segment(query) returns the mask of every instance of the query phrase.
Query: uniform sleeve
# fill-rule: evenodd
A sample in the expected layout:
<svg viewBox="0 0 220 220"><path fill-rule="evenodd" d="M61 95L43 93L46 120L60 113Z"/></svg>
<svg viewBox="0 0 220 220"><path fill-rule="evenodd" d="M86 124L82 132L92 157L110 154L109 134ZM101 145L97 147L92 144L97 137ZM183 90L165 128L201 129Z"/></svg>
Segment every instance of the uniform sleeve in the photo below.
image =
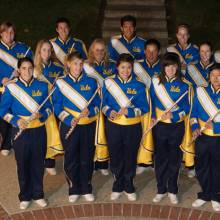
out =
<svg viewBox="0 0 220 220"><path fill-rule="evenodd" d="M115 62L117 61L118 55L117 51L113 48L111 41L110 41L108 45L108 54L110 61Z"/></svg>
<svg viewBox="0 0 220 220"><path fill-rule="evenodd" d="M82 56L85 61L87 58L87 50L85 44L81 41L79 42L78 42L76 46L77 48L77 49Z"/></svg>
<svg viewBox="0 0 220 220"><path fill-rule="evenodd" d="M25 57L29 57L27 58L33 59L33 53L30 47L29 46L25 54Z"/></svg>
<svg viewBox="0 0 220 220"><path fill-rule="evenodd" d="M193 99L192 110L190 116L190 124L192 128L192 131L194 131L200 127L198 121L198 109L199 103L198 98L196 93Z"/></svg>
<svg viewBox="0 0 220 220"><path fill-rule="evenodd" d="M73 116L66 111L64 110L63 101L63 96L59 89L59 88L56 84L56 88L54 94L53 92L52 98L54 109L55 115L63 122L67 125L71 126L71 122L74 118Z"/></svg>
<svg viewBox="0 0 220 220"><path fill-rule="evenodd" d="M13 100L13 96L10 93L9 89L6 87L4 92L1 98L0 107L0 117L9 123L16 127L18 127L17 121L21 118L20 117L11 113L11 108Z"/></svg>

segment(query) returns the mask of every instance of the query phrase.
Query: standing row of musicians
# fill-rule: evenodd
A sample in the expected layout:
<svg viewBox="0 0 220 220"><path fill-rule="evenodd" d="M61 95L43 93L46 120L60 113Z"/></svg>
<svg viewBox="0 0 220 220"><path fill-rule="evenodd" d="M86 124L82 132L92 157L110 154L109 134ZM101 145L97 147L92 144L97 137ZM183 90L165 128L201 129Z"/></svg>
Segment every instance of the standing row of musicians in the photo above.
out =
<svg viewBox="0 0 220 220"><path fill-rule="evenodd" d="M1 82L6 88L1 100L1 116L6 121L1 121L2 146L7 148L2 151L7 154L10 147L10 135L13 139L19 129L24 130L22 134L13 142L18 168L21 208L27 208L33 198L40 206L46 206L47 202L43 199L42 178L43 171L45 164L51 174L56 174L54 169L55 163L54 156L62 151L63 145L65 152L64 166L67 180L69 184L69 202L75 202L81 194L89 201L94 201L91 183L94 155L99 162L96 167L106 170L107 148L103 141L108 143L111 170L114 175L114 182L112 190L111 199L116 200L124 190L129 200L136 201L136 195L133 183L133 179L135 175L136 163L148 165L152 163L152 145L150 135L154 140L154 148L155 169L158 186L158 192L153 201L158 203L167 193L172 203L178 203L177 192L177 180L183 152L179 149L183 139L187 144L181 146L185 153L184 158L188 167L193 165L193 151L187 143L188 125L185 119L190 112L193 117L190 121L193 129L193 138L200 136L196 141L196 171L199 182L202 187L202 192L198 194L198 199L193 203L193 207L198 207L211 200L214 210L218 211L220 207L218 195L219 191L217 154L214 150L218 143L218 86L219 68L211 62L212 48L209 42L205 42L200 45L199 49L188 42L189 32L187 25L178 25L177 34L178 43L167 48L168 52L160 62L159 58L160 44L156 39L146 41L135 35L136 19L131 16L126 16L121 19L122 36L112 37L108 49L111 60L107 60L104 41L100 39L95 40L90 48L87 62L83 62L86 56L85 46L81 41L69 36L70 30L69 20L62 18L56 22L56 30L59 36L51 41L43 40L38 43L34 60L35 67L33 70L32 54L30 48L22 43L14 42L15 29L13 25L9 23L2 24L0 29L1 39L0 48ZM59 141L59 134L54 138L46 152L44 120L47 133L50 133L51 128L56 128L56 120L61 120L61 137L62 147ZM53 96L53 107L56 118L51 113L52 107L48 100L37 114L37 109L48 93L45 89L45 84L32 78L32 74L41 81L45 81L51 90L56 84ZM104 123L106 128L106 137L95 137L98 122L100 129ZM186 80L181 77L180 73L184 74L194 87L195 97L192 104L192 95L193 91ZM37 144L42 147L42 152L38 155L41 159L35 158L34 147ZM160 122L142 138L142 133L149 127L156 123L159 118ZM34 173L29 172L36 159L40 168ZM97 121L101 99L98 94L102 95L102 111L105 116L99 114L99 120ZM33 146L34 135L43 137ZM16 151L16 146L21 146L24 142L28 147ZM166 112L181 96L181 100L170 111ZM97 91L97 84L94 78L98 81L99 85L103 88L103 92ZM68 139L66 136L70 127L74 128ZM29 124L26 119L31 115L33 119ZM204 142L214 145L210 150ZM133 63L133 61L143 57L143 61ZM59 78L65 73L62 64L65 64L65 70L66 76ZM98 148L93 147L95 138ZM19 57L28 57L25 59L18 61ZM19 76L13 81L9 81L15 76ZM145 85L150 91L145 93ZM88 101L96 94L94 100ZM199 131L205 126L204 132ZM207 84L210 77L211 84ZM13 124L13 128L6 122ZM80 53L71 53L76 50ZM48 124L47 117L51 119ZM116 76L108 77L116 73ZM137 81L135 74L139 77ZM28 160L33 157L33 161Z"/></svg>

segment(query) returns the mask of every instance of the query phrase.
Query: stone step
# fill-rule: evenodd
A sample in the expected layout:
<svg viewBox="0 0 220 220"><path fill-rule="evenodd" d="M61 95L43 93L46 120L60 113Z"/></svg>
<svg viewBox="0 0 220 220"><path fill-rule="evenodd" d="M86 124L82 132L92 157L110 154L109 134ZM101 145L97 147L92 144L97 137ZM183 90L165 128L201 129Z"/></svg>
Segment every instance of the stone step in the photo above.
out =
<svg viewBox="0 0 220 220"><path fill-rule="evenodd" d="M167 21L164 19L137 19L137 28L154 28L163 29L167 29ZM119 28L120 26L120 19L116 18L105 18L102 25L102 29Z"/></svg>
<svg viewBox="0 0 220 220"><path fill-rule="evenodd" d="M164 0L129 0L131 1L125 0L108 0L107 3L107 5L136 5L149 6L153 5L155 6L159 6L164 5Z"/></svg>
<svg viewBox="0 0 220 220"><path fill-rule="evenodd" d="M133 10L131 9L127 10L123 9L119 10L112 10L106 9L104 19L107 18L116 18L120 19L121 17L129 14L130 15L135 16L138 20L138 18L147 19L166 19L166 14L165 10L160 10L162 9L156 10Z"/></svg>

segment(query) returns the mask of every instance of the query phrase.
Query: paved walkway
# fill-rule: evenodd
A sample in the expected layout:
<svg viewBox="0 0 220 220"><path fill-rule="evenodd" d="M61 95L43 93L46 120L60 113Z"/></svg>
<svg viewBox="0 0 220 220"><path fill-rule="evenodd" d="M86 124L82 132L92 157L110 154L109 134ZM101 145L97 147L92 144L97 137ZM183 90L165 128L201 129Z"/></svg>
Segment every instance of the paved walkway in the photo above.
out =
<svg viewBox="0 0 220 220"><path fill-rule="evenodd" d="M17 197L18 189L15 160L13 153L10 156L6 157L0 156L0 171L1 175L0 190L0 219L4 217L13 216L9 219L42 219L70 219L74 217L111 216L134 216L134 219L142 219L136 217L152 217L153 220L158 218L171 219L182 219L181 215L187 216L187 220L190 215L203 216L206 216L202 218L192 218L195 219L204 219L220 220L220 214L216 214L212 212L211 205L208 204L198 211L191 209L191 203L196 197L196 193L199 189L196 179L189 179L183 171L182 171L179 179L180 185L180 194L179 192L180 203L176 206L172 206L166 197L158 206L151 203L152 199L156 192L156 184L153 170L146 172L136 177L135 182L136 187L137 187L138 199L135 203L128 202L124 194L117 202L112 203L109 198L112 182L112 176L103 176L98 172L95 173L93 179L94 193L96 197L95 203L89 204L81 198L77 201L76 205L72 205L68 202L67 185L62 171L63 161L62 156L57 159L58 176L50 176L46 174L44 180L45 196L49 202L49 207L42 211L35 204L31 204L30 208L25 212L19 211L19 202ZM55 218L54 216L60 216Z"/></svg>

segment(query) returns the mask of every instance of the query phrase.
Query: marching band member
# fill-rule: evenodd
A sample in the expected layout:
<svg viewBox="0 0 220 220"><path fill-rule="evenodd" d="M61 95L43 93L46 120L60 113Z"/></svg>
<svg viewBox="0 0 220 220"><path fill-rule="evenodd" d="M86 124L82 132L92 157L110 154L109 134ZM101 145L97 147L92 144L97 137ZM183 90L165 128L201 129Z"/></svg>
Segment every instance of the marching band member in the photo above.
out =
<svg viewBox="0 0 220 220"><path fill-rule="evenodd" d="M58 79L56 83L56 90L53 96L54 112L61 121L60 131L62 143L65 151L64 158L64 169L67 181L69 185L69 202L74 203L79 197L81 195L88 201L94 201L94 196L92 193L92 187L91 182L94 164L93 160L95 151L95 133L97 116L100 105L100 99L97 93L94 99L91 99L97 89L97 82L92 78L86 75L83 71L83 59L79 52L72 52L67 57L66 69L68 69L67 75ZM75 127L74 131L69 135L69 129ZM67 134L70 136L67 138Z"/></svg>
<svg viewBox="0 0 220 220"><path fill-rule="evenodd" d="M74 38L70 36L70 22L67 18L61 17L62 18L58 18L56 22L56 31L58 34L58 36L50 40L52 44L56 55L60 62L64 65L65 59L68 54L72 52L77 51L82 55L83 59L86 59L87 57L87 53L86 48L84 44L81 40Z"/></svg>
<svg viewBox="0 0 220 220"><path fill-rule="evenodd" d="M106 133L110 156L110 167L114 177L114 181L111 196L111 200L115 200L119 198L122 192L124 191L130 201L135 201L137 196L136 195L133 181L135 174L138 152L142 135L141 116L149 111L149 105L146 97L145 86L132 75L133 63L133 59L131 55L127 54L121 54L119 57L116 65L118 72L117 76L106 78L103 89L103 102L102 111L107 116L106 125Z"/></svg>
<svg viewBox="0 0 220 220"><path fill-rule="evenodd" d="M134 73L143 81L146 86L147 89L149 89L151 84L151 80L153 76L160 74L160 61L159 57L160 49L160 42L155 39L150 39L145 42L145 51L144 49L145 55L145 59L139 62L135 62L134 65ZM149 169L149 165L142 163L137 165L136 174L140 174Z"/></svg>
<svg viewBox="0 0 220 220"><path fill-rule="evenodd" d="M29 206L32 199L41 207L47 206L47 202L44 198L43 186L44 162L46 151L46 132L44 124L51 112L51 107L50 102L46 102L38 112L37 110L48 95L48 88L46 83L37 80L33 78L33 69L34 65L32 60L28 58L22 58L18 60L18 68L19 78L17 78L8 83L2 96L0 107L0 116L9 123L13 125L12 129L13 147L17 164L17 171L20 189L20 192L18 196L20 201L20 209L25 209ZM15 136L20 129L23 131L19 137L15 140ZM30 115L33 119L28 123Z"/></svg>
<svg viewBox="0 0 220 220"><path fill-rule="evenodd" d="M29 47L23 43L14 41L15 37L15 28L13 24L9 22L3 22L0 26L0 94L1 94L3 90L3 86L11 79L15 76L17 76L16 70L17 68L17 63L19 58L26 57L32 58L32 52L30 48L31 47ZM11 139L10 135L11 131L11 125L6 122L2 120L0 120L1 136L2 142L3 140L2 147L2 152L1 150L2 155L6 156L10 153L11 145Z"/></svg>
<svg viewBox="0 0 220 220"><path fill-rule="evenodd" d="M64 68L56 61L58 61L54 53L52 45L50 41L45 39L39 41L36 47L35 55L34 60L35 67L34 70L34 75L38 80L46 82L49 86L49 90L51 90L53 86L55 80L59 77L63 76ZM57 124L56 119L55 119L53 114L51 114L49 120L47 120L46 124L46 128L48 136L48 140L47 147L48 145L48 150L45 162L46 171L51 175L56 175L55 162L54 156L55 156L61 152L62 152L61 148L61 143ZM49 141L49 137L51 137L52 141L50 143ZM54 151L52 153L51 147L53 147Z"/></svg>
<svg viewBox="0 0 220 220"><path fill-rule="evenodd" d="M84 71L90 76L94 78L98 81L100 86L103 87L104 79L116 73L116 66L114 62L109 61L107 51L104 40L102 39L95 39L92 43L89 49L88 57L88 61L84 63ZM96 144L96 156L95 169L97 170L99 169L103 175L107 175L109 174L108 169L108 150L107 143L102 143L104 142L99 141L99 137L98 140ZM103 130L105 118L103 120L103 114L100 112L99 120L97 122L99 126L98 127ZM97 135L100 134L101 130L100 132L99 130ZM102 124L102 119L103 121L103 127L101 126Z"/></svg>
<svg viewBox="0 0 220 220"><path fill-rule="evenodd" d="M115 36L112 37L108 45L108 49L109 57L112 61L116 62L120 54L125 53L127 53L131 55L135 60L139 60L144 59L144 48L145 40L140 37L136 35L136 18L130 15L127 15L121 18L121 35Z"/></svg>
<svg viewBox="0 0 220 220"><path fill-rule="evenodd" d="M193 101L193 106L191 115L190 120L193 132L193 138L196 139L195 144L195 165L196 175L198 180L201 187L201 192L198 193L198 199L195 200L192 205L194 207L200 207L206 203L207 201L211 201L213 209L216 211L220 211L220 162L219 160L220 156L220 152L219 148L220 144L220 119L219 115L220 107L220 64L216 64L211 68L210 75L210 83L205 87L198 87Z"/></svg>
<svg viewBox="0 0 220 220"><path fill-rule="evenodd" d="M209 74L211 66L214 64L211 59L212 59L212 45L208 42L204 42L200 44L199 49L199 55L200 59L197 63L188 65L187 68L186 75L185 73L185 78L191 82L194 88L201 86L207 86L208 84Z"/></svg>
<svg viewBox="0 0 220 220"><path fill-rule="evenodd" d="M186 66L191 63L197 62L199 58L199 51L197 46L193 44L188 42L190 37L189 28L190 27L186 24L179 24L176 31L176 37L178 42L172 45L170 45L167 49L168 52L173 52L177 54L178 54L179 57L181 62L181 69L183 74L185 74Z"/></svg>
<svg viewBox="0 0 220 220"><path fill-rule="evenodd" d="M189 113L190 107L187 93L189 93L189 85L183 81L180 75L181 69L180 61L178 55L174 53L169 52L164 55L161 61L161 73L159 76L155 76L152 80L151 88L152 112L152 124L156 123L156 119L160 120L153 129L154 149L155 154L154 155L155 161L154 161L157 184L157 193L153 200L156 203L161 201L167 194L172 204L177 204L178 200L177 196L178 188L177 182L182 156L181 148L179 147L183 140L185 127L184 124L184 118ZM175 101L179 99L183 94L183 98L175 106ZM171 107L170 111L166 111Z"/></svg>

